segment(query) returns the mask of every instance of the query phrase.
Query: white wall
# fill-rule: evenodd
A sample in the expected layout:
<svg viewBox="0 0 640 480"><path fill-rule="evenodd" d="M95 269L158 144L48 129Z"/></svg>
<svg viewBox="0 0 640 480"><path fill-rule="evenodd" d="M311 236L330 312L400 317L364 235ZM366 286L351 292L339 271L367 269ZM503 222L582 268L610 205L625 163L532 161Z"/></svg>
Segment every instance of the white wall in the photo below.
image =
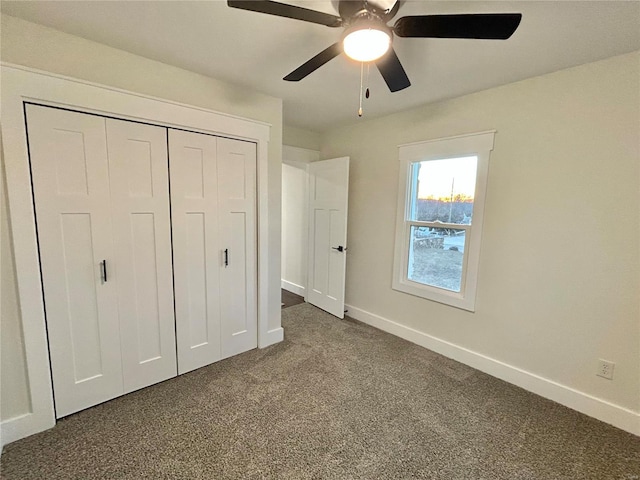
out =
<svg viewBox="0 0 640 480"><path fill-rule="evenodd" d="M282 288L304 297L307 281L308 212L308 180L307 167L308 163L319 159L319 151L283 145L282 185Z"/></svg>
<svg viewBox="0 0 640 480"><path fill-rule="evenodd" d="M311 150L320 151L320 141L321 137L320 133L288 125L283 125L283 144L287 146L296 147Z"/></svg>
<svg viewBox="0 0 640 480"><path fill-rule="evenodd" d="M13 418L29 411L30 405L22 330L16 286L15 265L12 252L12 247L4 165L4 160L0 151L0 187L1 193L0 220L0 364L2 366L0 388L0 419Z"/></svg>
<svg viewBox="0 0 640 480"><path fill-rule="evenodd" d="M269 302L268 307L269 329L278 328L280 320L280 225L282 134L282 100L177 68L2 14L1 35L1 57L2 61L26 66L157 97L266 122L272 124L269 148L268 185L269 221ZM29 412L28 394L22 380L24 360L20 335L21 323L16 310L5 310L5 304L17 303L10 262L4 262L4 256L12 257L11 253L6 254L3 241L2 286L2 371L0 377L3 405L0 419L4 420ZM4 409L5 399L12 406L10 411ZM16 346L4 349L5 344ZM5 324L12 326L5 330Z"/></svg>
<svg viewBox="0 0 640 480"><path fill-rule="evenodd" d="M640 258L640 53L635 52L377 119L331 130L322 135L322 157L351 156L351 169L346 300L351 315L444 352L473 365L640 434ZM496 128L495 148L491 156L475 314L391 290L391 281L399 162L397 145ZM597 359L607 359L616 363L613 382L595 375Z"/></svg>

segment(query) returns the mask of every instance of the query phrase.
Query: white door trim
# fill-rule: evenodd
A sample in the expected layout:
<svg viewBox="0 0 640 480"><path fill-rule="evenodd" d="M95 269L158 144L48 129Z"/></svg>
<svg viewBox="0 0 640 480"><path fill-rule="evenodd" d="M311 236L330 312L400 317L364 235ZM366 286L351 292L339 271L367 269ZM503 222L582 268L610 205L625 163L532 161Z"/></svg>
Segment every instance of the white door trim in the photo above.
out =
<svg viewBox="0 0 640 480"><path fill-rule="evenodd" d="M36 233L23 106L23 102L30 102L91 113L251 141L257 143L258 161L257 176L258 203L258 346L262 348L283 340L283 328L268 329L269 242L268 189L268 146L271 126L265 123L127 91L11 64L1 63L1 78L2 139L16 268L17 284L24 338L31 411L25 415L2 421L2 440L5 444L55 426L55 420Z"/></svg>

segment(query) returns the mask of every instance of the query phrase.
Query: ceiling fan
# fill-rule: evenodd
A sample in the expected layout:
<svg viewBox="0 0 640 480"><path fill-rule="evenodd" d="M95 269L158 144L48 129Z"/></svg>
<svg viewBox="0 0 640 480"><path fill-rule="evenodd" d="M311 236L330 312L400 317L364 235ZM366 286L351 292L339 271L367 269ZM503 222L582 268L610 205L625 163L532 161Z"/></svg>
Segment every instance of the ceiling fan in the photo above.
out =
<svg viewBox="0 0 640 480"><path fill-rule="evenodd" d="M402 0L338 0L339 16L291 5L268 0L228 0L226 4L230 7L320 24L330 27L344 27L344 32L340 40L318 54L284 77L285 81L299 81L343 52L352 59L361 62L374 62L392 93L406 88L411 85L408 77L392 46L393 36L415 38L449 38L506 40L515 32L521 20L522 14L516 13L426 15L400 17L391 27L386 24L397 14Z"/></svg>

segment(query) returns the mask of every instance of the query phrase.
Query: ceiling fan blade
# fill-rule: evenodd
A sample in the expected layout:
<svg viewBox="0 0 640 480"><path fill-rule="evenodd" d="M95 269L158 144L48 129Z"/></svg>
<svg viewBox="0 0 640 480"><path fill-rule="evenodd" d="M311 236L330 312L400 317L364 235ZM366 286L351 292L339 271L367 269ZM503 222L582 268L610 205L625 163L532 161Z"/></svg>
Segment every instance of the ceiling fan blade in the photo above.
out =
<svg viewBox="0 0 640 480"><path fill-rule="evenodd" d="M403 17L397 20L394 26L394 33L400 37L443 38L486 39L506 40L513 34L519 25L522 17L520 13L506 13L504 14L465 14L409 16Z"/></svg>
<svg viewBox="0 0 640 480"><path fill-rule="evenodd" d="M307 76L326 63L342 53L342 42L337 42L332 45L315 56L299 67L295 70L284 77L284 80L289 81L299 81Z"/></svg>
<svg viewBox="0 0 640 480"><path fill-rule="evenodd" d="M342 20L340 17L326 13L268 0L228 0L227 3L229 7L273 15L288 18L334 27L338 27L342 25Z"/></svg>
<svg viewBox="0 0 640 480"><path fill-rule="evenodd" d="M393 48L390 48L386 55L385 55L376 61L376 65L392 93L409 87L411 84L405 71Z"/></svg>

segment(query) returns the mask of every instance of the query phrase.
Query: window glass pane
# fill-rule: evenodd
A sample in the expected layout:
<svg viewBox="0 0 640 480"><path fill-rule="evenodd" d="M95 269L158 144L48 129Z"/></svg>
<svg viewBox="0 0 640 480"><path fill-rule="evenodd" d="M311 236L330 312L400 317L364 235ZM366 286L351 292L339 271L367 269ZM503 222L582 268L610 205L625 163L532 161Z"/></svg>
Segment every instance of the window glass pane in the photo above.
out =
<svg viewBox="0 0 640 480"><path fill-rule="evenodd" d="M460 292L461 287L463 260L466 238L465 230L423 227L411 226L408 269L408 280L456 292Z"/></svg>
<svg viewBox="0 0 640 480"><path fill-rule="evenodd" d="M418 221L440 222L462 224L471 224L475 191L477 164L477 156L432 160L413 163L414 175L414 187L412 191L412 207L411 219Z"/></svg>

